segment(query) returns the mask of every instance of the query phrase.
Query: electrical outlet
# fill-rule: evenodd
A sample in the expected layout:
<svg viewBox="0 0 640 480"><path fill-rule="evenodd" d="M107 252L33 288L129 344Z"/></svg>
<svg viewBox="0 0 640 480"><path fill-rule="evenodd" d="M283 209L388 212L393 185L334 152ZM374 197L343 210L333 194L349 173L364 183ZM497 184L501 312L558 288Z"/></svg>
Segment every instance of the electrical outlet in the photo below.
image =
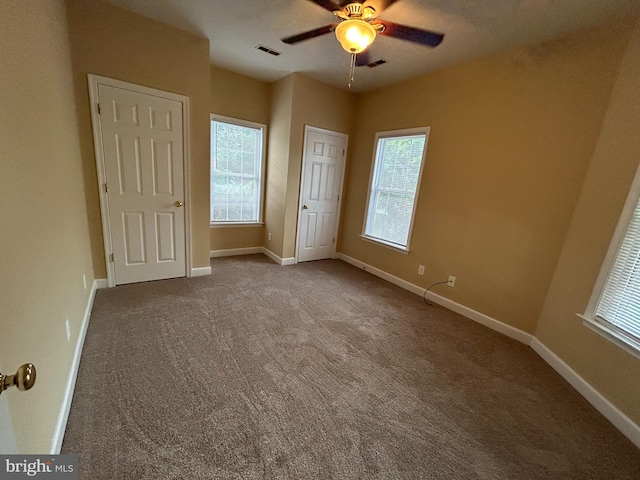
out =
<svg viewBox="0 0 640 480"><path fill-rule="evenodd" d="M67 340L70 341L71 333L70 327L70 323L69 319L66 319L66 325L65 323L66 329Z"/></svg>
<svg viewBox="0 0 640 480"><path fill-rule="evenodd" d="M272 234L270 231L268 234L268 241L271 241L272 239Z"/></svg>
<svg viewBox="0 0 640 480"><path fill-rule="evenodd" d="M425 271L425 267L424 265L420 265L418 269L418 274L420 275L424 275Z"/></svg>
<svg viewBox="0 0 640 480"><path fill-rule="evenodd" d="M84 290L88 289L87 288L86 274L83 274L83 280Z"/></svg>
<svg viewBox="0 0 640 480"><path fill-rule="evenodd" d="M456 278L455 276L449 276L447 284L448 286L453 287L455 286Z"/></svg>

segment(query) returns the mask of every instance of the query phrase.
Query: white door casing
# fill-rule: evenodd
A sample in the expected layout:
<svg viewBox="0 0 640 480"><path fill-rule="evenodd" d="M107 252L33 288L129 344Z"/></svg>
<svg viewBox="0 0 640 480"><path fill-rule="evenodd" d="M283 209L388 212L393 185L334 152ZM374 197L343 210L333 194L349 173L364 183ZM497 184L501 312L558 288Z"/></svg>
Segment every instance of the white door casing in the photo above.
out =
<svg viewBox="0 0 640 480"><path fill-rule="evenodd" d="M336 239L340 208L348 137L344 134L321 129L306 125L305 132L300 199L298 222L297 253L297 261L300 262L332 258L336 251Z"/></svg>
<svg viewBox="0 0 640 480"><path fill-rule="evenodd" d="M186 97L90 75L96 156L101 194L101 205L109 286L184 276L190 271L188 263L188 200L186 132L188 122Z"/></svg>
<svg viewBox="0 0 640 480"><path fill-rule="evenodd" d="M15 438L11 413L8 403L8 396L6 392L4 395L0 395L0 454L18 454ZM0 364L0 372L5 372L5 371Z"/></svg>

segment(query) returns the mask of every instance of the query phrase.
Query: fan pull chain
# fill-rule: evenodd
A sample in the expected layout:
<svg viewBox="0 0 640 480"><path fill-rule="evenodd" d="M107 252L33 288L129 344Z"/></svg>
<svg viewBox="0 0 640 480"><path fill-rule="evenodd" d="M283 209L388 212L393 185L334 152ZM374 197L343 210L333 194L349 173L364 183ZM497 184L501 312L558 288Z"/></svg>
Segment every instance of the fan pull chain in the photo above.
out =
<svg viewBox="0 0 640 480"><path fill-rule="evenodd" d="M353 82L354 82L355 73L356 61L356 54L352 52L351 59L350 69L349 76L348 88L350 91Z"/></svg>

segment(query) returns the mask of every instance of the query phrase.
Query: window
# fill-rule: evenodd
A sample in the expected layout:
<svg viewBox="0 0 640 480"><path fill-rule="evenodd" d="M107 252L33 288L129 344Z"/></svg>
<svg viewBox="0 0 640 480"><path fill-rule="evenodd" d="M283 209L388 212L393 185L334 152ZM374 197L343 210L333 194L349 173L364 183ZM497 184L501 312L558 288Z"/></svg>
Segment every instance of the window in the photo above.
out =
<svg viewBox="0 0 640 480"><path fill-rule="evenodd" d="M429 127L377 133L375 141L375 151L363 237L407 252L413 222L416 202L429 131Z"/></svg>
<svg viewBox="0 0 640 480"><path fill-rule="evenodd" d="M599 277L586 313L582 316L586 325L603 335L634 355L640 358L640 187L640 175L638 175L624 209Z"/></svg>
<svg viewBox="0 0 640 480"><path fill-rule="evenodd" d="M263 182L265 125L211 115L211 223L216 225L233 224L257 224L261 222Z"/></svg>

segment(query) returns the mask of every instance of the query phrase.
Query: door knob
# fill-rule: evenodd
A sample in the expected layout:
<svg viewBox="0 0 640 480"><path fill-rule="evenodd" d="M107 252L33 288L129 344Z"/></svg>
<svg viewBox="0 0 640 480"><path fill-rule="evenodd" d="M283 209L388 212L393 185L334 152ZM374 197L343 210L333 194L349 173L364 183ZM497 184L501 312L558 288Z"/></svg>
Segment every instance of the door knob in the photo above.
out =
<svg viewBox="0 0 640 480"><path fill-rule="evenodd" d="M29 363L20 366L15 375L4 375L0 374L0 394L9 387L13 386L17 386L18 390L25 391L33 387L36 380L36 369L34 365Z"/></svg>
<svg viewBox="0 0 640 480"><path fill-rule="evenodd" d="M176 201L175 203L174 201L174 206L177 207L182 207L183 203L182 201Z"/></svg>
<svg viewBox="0 0 640 480"><path fill-rule="evenodd" d="M303 208L304 209L308 209L308 206L307 205L303 205L302 209Z"/></svg>

